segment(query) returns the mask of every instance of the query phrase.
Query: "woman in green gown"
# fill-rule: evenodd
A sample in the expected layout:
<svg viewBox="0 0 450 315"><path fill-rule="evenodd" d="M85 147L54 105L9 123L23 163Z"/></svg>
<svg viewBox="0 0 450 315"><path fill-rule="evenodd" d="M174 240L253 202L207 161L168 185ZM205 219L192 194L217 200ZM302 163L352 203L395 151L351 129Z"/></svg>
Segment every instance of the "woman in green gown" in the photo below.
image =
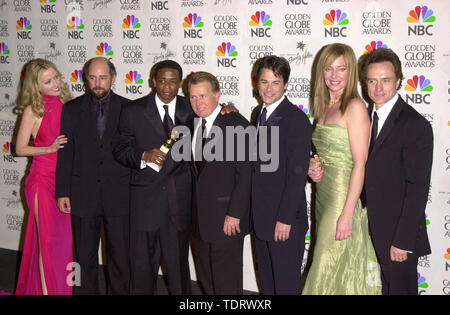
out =
<svg viewBox="0 0 450 315"><path fill-rule="evenodd" d="M366 208L362 207L360 197L364 181L365 165L368 155L368 146L370 135L370 122L366 107L359 95L357 89L358 80L356 59L353 50L345 44L335 43L323 48L317 64L317 72L314 91L314 106L313 113L316 123L313 135L313 142L323 167L323 178L317 185L315 210L316 226L316 237L312 265L309 271L302 294L381 294L381 285L379 268L369 232Z"/></svg>

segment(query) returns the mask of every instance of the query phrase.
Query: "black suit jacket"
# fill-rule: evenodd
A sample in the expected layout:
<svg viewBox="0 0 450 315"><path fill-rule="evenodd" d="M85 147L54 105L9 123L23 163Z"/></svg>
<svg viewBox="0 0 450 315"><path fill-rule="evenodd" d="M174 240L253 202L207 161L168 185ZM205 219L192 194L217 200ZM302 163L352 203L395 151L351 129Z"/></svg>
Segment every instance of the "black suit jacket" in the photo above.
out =
<svg viewBox="0 0 450 315"><path fill-rule="evenodd" d="M142 155L144 151L160 147L167 138L155 100L155 93L146 96L131 102L123 110L119 126L119 132L114 140L113 151L115 158L124 165L131 168L131 209L133 224L140 231L156 231L162 223L164 218L169 215L172 222L178 230L184 230L190 226L191 210L192 180L190 165L188 161L174 162L169 153L161 170L157 172L148 167L140 169ZM175 115L175 125L183 125L192 129L194 114L187 100L181 96L177 96Z"/></svg>
<svg viewBox="0 0 450 315"><path fill-rule="evenodd" d="M380 131L366 165L365 188L370 228L376 252L381 262L386 263L390 262L390 249L391 245L404 250L411 251L420 256L431 253L426 228L425 216L424 212L428 197L433 151L433 137L432 128L428 121L399 97L384 125Z"/></svg>
<svg viewBox="0 0 450 315"><path fill-rule="evenodd" d="M129 211L129 192L130 170L117 162L112 155L111 144L112 139L117 129L122 105L130 101L112 92L108 111L107 120L103 136L100 141L97 133L95 112L90 101L90 95L87 93L67 103L63 107L61 121L61 133L68 138L68 142L58 152L56 175L56 198L63 197L70 197L73 215L84 217L98 216L103 214L111 216L127 215Z"/></svg>
<svg viewBox="0 0 450 315"><path fill-rule="evenodd" d="M251 189L251 178L252 166L249 156L249 139L246 139L244 147L239 149L244 151L245 161L238 161L238 144L237 137L235 134L234 139L227 137L226 130L226 126L241 126L245 128L249 126L248 121L241 115L237 113L232 113L224 115L219 113L212 126L218 127L222 132L223 136L221 144L218 137L208 141L208 145L218 146L222 145L223 161L203 161L199 170L194 163L191 163L194 176L193 215L194 229L199 232L201 239L207 242L222 242L232 239L243 238L249 231L249 220ZM228 236L224 234L223 229L224 222L227 215L240 219L240 233L235 236ZM231 148L234 150L233 160L227 162L227 141L233 141L235 145Z"/></svg>
<svg viewBox="0 0 450 315"><path fill-rule="evenodd" d="M299 235L305 235L308 228L305 188L309 163L312 131L311 124L306 115L285 97L278 107L269 117L266 124L268 131L268 144L271 149L275 145L270 141L274 126L279 128L279 166L275 172L261 172L261 165L266 163L261 161L259 154L257 161L253 163L252 184L252 205L253 227L257 237L262 240L273 241L276 221L291 225L299 231ZM262 106L260 105L252 112L252 122L256 127Z"/></svg>

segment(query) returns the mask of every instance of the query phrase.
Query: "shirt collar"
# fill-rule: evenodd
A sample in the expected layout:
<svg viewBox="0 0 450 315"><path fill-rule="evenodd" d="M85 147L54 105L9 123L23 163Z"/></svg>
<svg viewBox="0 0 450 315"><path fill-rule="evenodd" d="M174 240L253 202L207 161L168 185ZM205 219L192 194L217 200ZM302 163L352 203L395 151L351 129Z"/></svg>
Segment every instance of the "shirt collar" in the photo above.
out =
<svg viewBox="0 0 450 315"><path fill-rule="evenodd" d="M164 110L164 105L168 105L169 107L170 108L175 107L177 98L178 97L174 97L174 98L171 102L167 104L162 101L156 93L155 96L155 100L158 107Z"/></svg>
<svg viewBox="0 0 450 315"><path fill-rule="evenodd" d="M221 111L222 107L219 105L217 105L217 106L212 113L208 116L204 118L206 121L206 129L207 129L209 133L209 131L211 128L214 122Z"/></svg>
<svg viewBox="0 0 450 315"><path fill-rule="evenodd" d="M268 106L265 105L267 104L263 104L263 106L261 110L263 110L263 108L266 108L267 112L266 115L266 119L268 119L271 114L272 114L285 98L284 94L278 101Z"/></svg>
<svg viewBox="0 0 450 315"><path fill-rule="evenodd" d="M377 111L378 118L384 121L387 117L391 111L397 101L399 97L399 96L398 92L394 97L387 102L377 110L374 104L374 110L373 112ZM373 118L373 114L372 112L372 116Z"/></svg>

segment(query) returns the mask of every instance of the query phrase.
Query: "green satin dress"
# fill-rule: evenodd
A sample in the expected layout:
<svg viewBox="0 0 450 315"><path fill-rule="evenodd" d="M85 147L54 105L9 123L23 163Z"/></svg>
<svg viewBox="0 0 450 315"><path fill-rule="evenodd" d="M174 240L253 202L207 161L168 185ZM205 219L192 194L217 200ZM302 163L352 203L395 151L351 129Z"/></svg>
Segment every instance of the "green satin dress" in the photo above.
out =
<svg viewBox="0 0 450 315"><path fill-rule="evenodd" d="M302 294L324 295L381 294L381 284L379 268L369 232L367 212L359 199L354 213L352 234L348 239L341 241L335 241L337 221L345 204L353 165L353 161L348 136L347 129L334 125L317 125L312 138L324 168L324 174L321 181L317 186L315 209L316 219L316 241L314 249L312 265L308 273L305 285Z"/></svg>

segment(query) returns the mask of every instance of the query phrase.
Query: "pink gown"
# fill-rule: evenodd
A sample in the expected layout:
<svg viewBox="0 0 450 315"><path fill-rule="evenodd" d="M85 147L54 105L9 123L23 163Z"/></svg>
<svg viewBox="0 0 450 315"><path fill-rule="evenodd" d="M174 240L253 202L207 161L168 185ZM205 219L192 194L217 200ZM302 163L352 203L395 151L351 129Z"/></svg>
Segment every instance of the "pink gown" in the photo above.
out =
<svg viewBox="0 0 450 315"><path fill-rule="evenodd" d="M55 198L55 177L57 152L34 157L25 185L25 193L29 211L23 254L16 293L18 295L39 295L43 294L39 268L39 240L41 248L45 280L48 294L55 295L70 295L72 291L70 274L73 270L67 266L73 261L72 252L72 233L70 215L61 213L58 208ZM59 98L45 95L45 112L34 143L34 147L50 146L60 133L60 118L63 105ZM35 219L35 199L37 195L38 207L39 235L37 229L37 223Z"/></svg>

